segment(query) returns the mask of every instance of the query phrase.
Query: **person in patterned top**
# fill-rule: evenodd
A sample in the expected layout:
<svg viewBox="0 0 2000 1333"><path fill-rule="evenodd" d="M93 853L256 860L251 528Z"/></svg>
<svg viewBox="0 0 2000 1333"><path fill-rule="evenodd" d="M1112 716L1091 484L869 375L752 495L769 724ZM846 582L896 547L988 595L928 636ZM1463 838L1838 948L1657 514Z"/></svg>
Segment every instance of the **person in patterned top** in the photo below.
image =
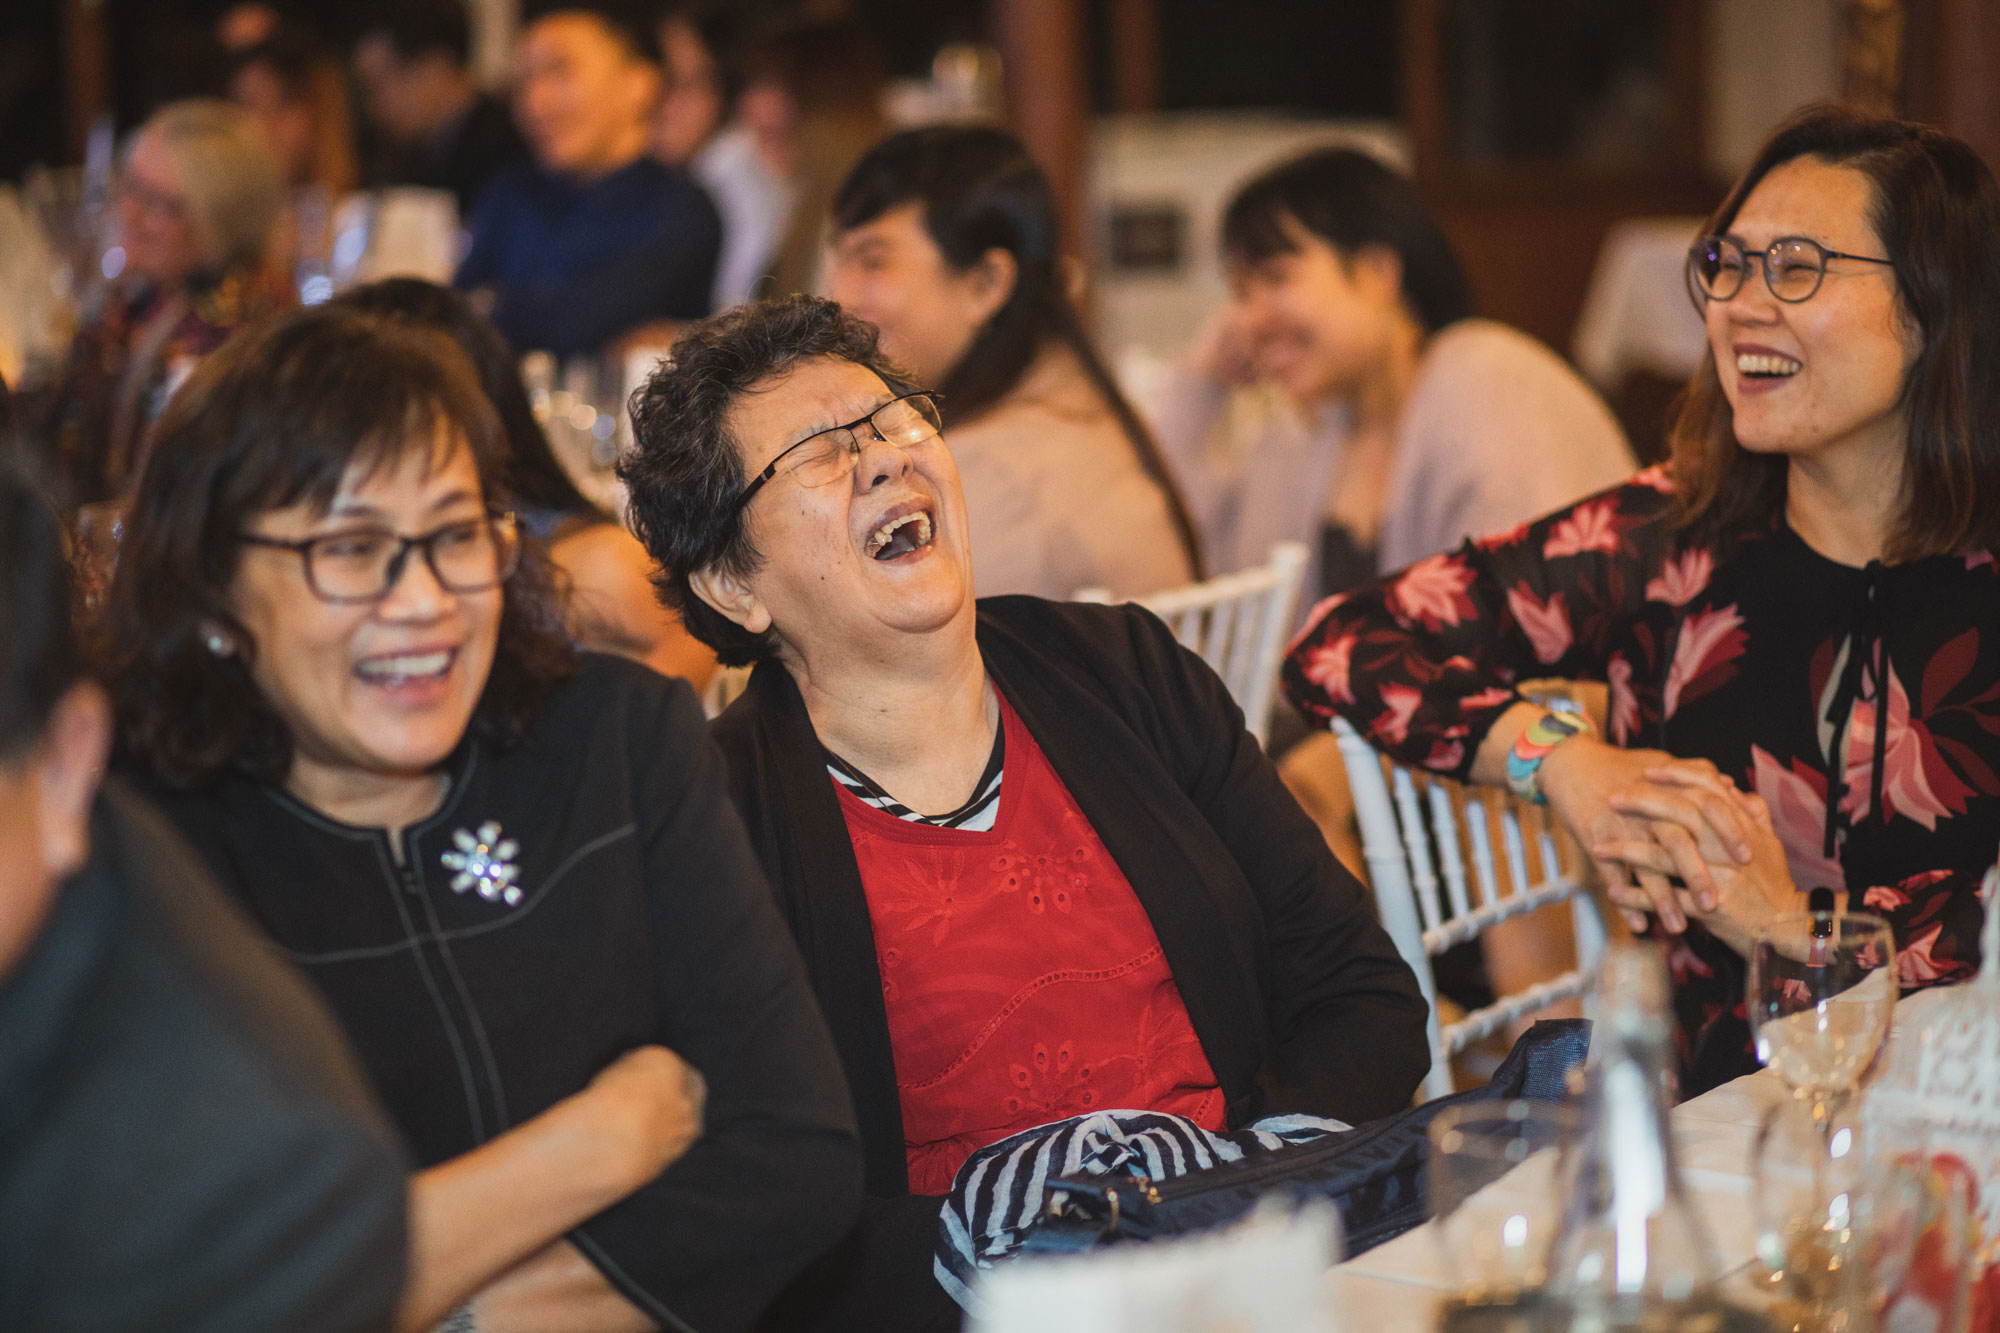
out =
<svg viewBox="0 0 2000 1333"><path fill-rule="evenodd" d="M27 429L45 448L73 506L120 497L130 490L144 464L150 426L190 368L244 324L296 303L295 294L267 254L285 197L279 168L247 114L224 102L196 99L168 104L134 134L119 182L120 246L106 260L113 282L79 331L62 365L49 382L27 395Z"/></svg>
<svg viewBox="0 0 2000 1333"><path fill-rule="evenodd" d="M1705 319L1710 349L1675 422L1668 465L1508 533L1470 542L1316 608L1285 663L1286 693L1313 718L1343 716L1398 761L1543 797L1590 853L1628 924L1664 943L1676 985L1684 1092L1691 1095L1754 1068L1744 1008L1745 950L1756 929L1823 885L1893 924L1905 988L1965 978L1975 969L1981 909L1976 887L2000 840L2000 366L1979 351L2000 339L2000 187L1967 145L1920 125L1823 107L1804 111L1774 134L1689 254L1689 288ZM1516 693L1516 680L1553 675L1608 682L1608 736L1574 732Z"/></svg>

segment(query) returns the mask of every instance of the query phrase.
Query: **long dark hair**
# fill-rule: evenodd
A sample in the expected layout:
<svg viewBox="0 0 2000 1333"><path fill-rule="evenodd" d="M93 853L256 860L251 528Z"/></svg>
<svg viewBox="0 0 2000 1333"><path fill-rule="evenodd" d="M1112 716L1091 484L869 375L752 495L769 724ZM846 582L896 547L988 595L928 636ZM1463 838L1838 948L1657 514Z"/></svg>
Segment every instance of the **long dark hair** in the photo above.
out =
<svg viewBox="0 0 2000 1333"><path fill-rule="evenodd" d="M515 356L503 335L456 291L418 278L396 277L358 286L337 297L332 304L395 321L439 331L451 337L468 357L499 419L506 450L503 474L508 491L521 503L592 522L611 522L613 518L583 494L556 456L536 416Z"/></svg>
<svg viewBox="0 0 2000 1333"><path fill-rule="evenodd" d="M1425 331L1432 334L1474 313L1464 272L1445 235L1409 180L1368 153L1342 147L1313 150L1269 168L1240 189L1227 207L1222 224L1223 251L1233 263L1253 265L1298 247L1284 225L1291 220L1347 257L1366 246L1381 246L1395 253L1401 266L1401 296Z"/></svg>
<svg viewBox="0 0 2000 1333"><path fill-rule="evenodd" d="M1803 156L1859 171L1871 182L1869 220L1892 264L1900 312L1921 335L1921 350L1906 376L1900 401L1907 423L1899 512L1884 549L1890 560L1902 561L2000 546L2000 332L2000 187L1976 152L1956 138L1920 124L1823 104L1804 109L1778 128L1706 225L1708 234L1727 233L1747 197L1772 169ZM1682 521L1718 535L1767 524L1783 509L1789 463L1781 456L1751 454L1740 447L1711 350L1690 381L1668 439Z"/></svg>
<svg viewBox="0 0 2000 1333"><path fill-rule="evenodd" d="M953 270L967 270L993 248L1004 250L1016 260L1017 278L1006 302L986 321L940 386L947 422L972 419L1012 391L1047 342L1058 341L1072 353L1128 438L1144 471L1162 488L1179 539L1198 578L1202 569L1199 541L1184 499L1155 441L1098 356L1066 291L1061 265L1059 228L1050 182L1018 140L1000 130L983 127L932 127L897 133L872 148L851 171L834 198L833 223L838 231L852 230L905 203L921 202L927 232Z"/></svg>
<svg viewBox="0 0 2000 1333"><path fill-rule="evenodd" d="M303 502L330 505L349 467L380 468L448 436L465 439L475 457L489 505L505 505L500 426L463 353L443 334L321 305L243 331L201 363L168 404L131 506L97 644L118 714L121 753L171 788L203 786L235 770L280 783L292 766L292 736L249 675L259 645L229 610L229 592L241 555L240 535L257 514ZM552 572L538 544L524 543L519 566L506 583L496 657L472 723L476 733L502 746L518 740L555 686L575 668ZM219 658L203 643L209 625L226 630L239 651Z"/></svg>

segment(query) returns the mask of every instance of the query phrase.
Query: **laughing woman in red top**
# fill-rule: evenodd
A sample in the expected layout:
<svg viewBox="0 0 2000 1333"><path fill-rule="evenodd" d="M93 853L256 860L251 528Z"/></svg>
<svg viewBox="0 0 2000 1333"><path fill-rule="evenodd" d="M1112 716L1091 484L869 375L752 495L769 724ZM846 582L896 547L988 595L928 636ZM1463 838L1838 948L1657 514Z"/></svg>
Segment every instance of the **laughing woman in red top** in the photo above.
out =
<svg viewBox="0 0 2000 1333"><path fill-rule="evenodd" d="M746 693L716 725L738 802L803 953L855 1095L874 1207L847 1251L819 1270L788 1316L796 1327L956 1328L958 1314L930 1274L940 1195L969 1153L1017 1131L1075 1114L1119 1108L1171 1111L1215 1130L1285 1110L1363 1121L1404 1107L1426 1068L1423 1001L1365 897L1282 786L1219 680L1146 611L1001 596L974 604L965 505L932 395L914 389L878 353L874 330L824 300L801 298L733 311L695 328L636 399L637 451L625 466L636 528L663 570L662 590L724 664L759 663Z"/></svg>

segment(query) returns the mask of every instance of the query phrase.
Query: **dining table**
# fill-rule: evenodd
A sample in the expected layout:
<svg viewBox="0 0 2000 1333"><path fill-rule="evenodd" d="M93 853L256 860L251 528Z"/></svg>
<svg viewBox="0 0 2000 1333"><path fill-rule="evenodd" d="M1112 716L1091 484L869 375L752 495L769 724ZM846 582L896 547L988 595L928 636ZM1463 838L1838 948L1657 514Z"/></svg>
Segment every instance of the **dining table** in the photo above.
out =
<svg viewBox="0 0 2000 1333"><path fill-rule="evenodd" d="M1752 1142L1763 1116L1792 1092L1768 1069L1745 1075L1678 1104L1670 1114L1681 1181L1705 1225L1724 1297L1754 1305L1770 1297L1759 1284L1754 1251L1757 1211L1753 1194ZM1348 1333L1428 1333L1438 1327L1442 1307L1455 1293L1454 1275L1434 1223L1427 1223L1331 1268L1328 1278L1330 1302ZM1534 1156L1487 1188L1519 1200L1522 1210L1539 1222L1552 1218L1560 1207L1554 1176L1554 1153ZM1941 990L1916 992L1897 1003L1889 1041L1920 1027Z"/></svg>

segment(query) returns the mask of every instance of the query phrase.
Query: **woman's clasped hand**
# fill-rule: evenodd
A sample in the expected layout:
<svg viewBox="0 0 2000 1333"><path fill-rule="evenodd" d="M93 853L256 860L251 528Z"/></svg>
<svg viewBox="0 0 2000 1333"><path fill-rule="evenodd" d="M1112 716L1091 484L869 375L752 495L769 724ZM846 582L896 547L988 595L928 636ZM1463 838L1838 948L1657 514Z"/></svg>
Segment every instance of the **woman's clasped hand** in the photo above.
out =
<svg viewBox="0 0 2000 1333"><path fill-rule="evenodd" d="M1634 933L1643 933L1655 915L1667 931L1679 934L1693 918L1739 951L1760 923L1791 910L1797 893L1763 797L1744 791L1706 759L1681 759L1659 750L1618 748L1589 737L1577 737L1553 751L1544 765L1543 791L1564 825L1589 835L1585 846L1612 900Z"/></svg>

